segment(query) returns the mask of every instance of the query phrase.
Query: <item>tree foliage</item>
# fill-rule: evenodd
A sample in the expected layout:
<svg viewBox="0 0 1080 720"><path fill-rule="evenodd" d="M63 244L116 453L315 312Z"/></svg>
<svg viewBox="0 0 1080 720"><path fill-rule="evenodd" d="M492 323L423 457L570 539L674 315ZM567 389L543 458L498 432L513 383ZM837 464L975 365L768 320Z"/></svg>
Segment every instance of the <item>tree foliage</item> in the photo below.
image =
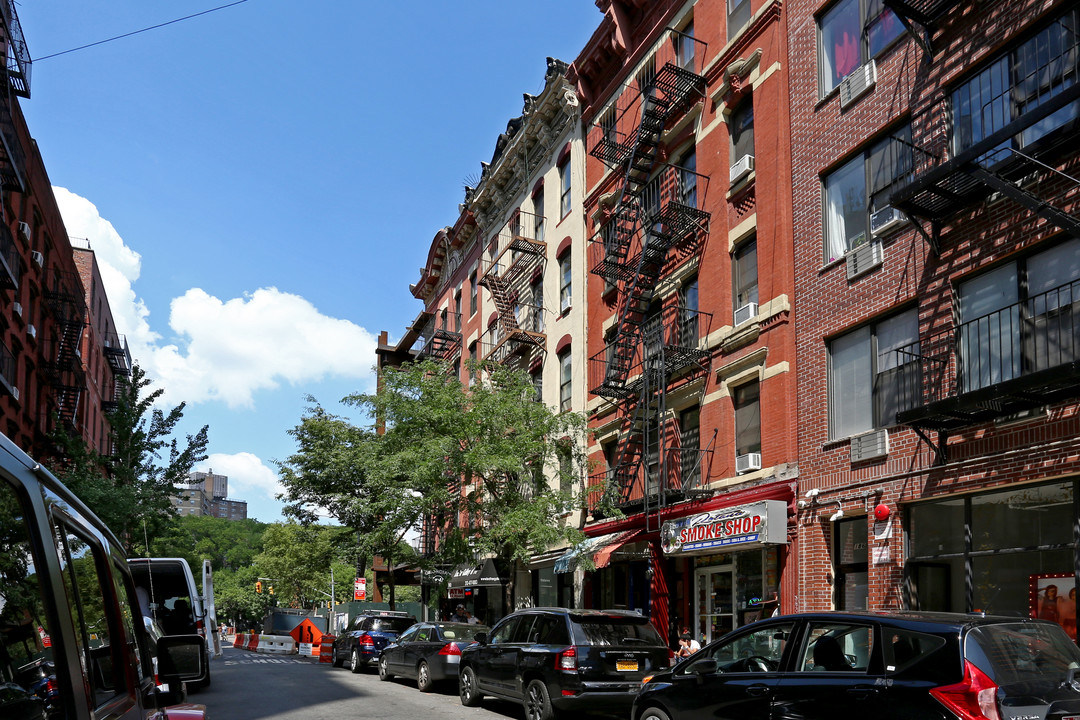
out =
<svg viewBox="0 0 1080 720"><path fill-rule="evenodd" d="M54 434L62 453L58 466L60 479L77 495L121 538L126 554L133 555L146 553L145 538L155 537L174 522L176 517L170 499L177 491L176 484L184 482L196 463L205 458L208 441L208 426L204 425L195 435L188 435L182 446L173 434L184 413L185 403L181 403L166 413L153 406L163 393L163 389L150 390L151 381L136 362L129 377L118 377L116 396L117 408L107 414L113 454L104 458L89 448L81 438L60 429Z"/></svg>
<svg viewBox="0 0 1080 720"><path fill-rule="evenodd" d="M296 608L312 608L328 601L331 585L331 566L334 565L335 599L351 599L352 566L338 562L343 533L348 536L352 535L340 528L311 524L294 523L275 523L267 527L263 538L263 552L255 558L255 565L267 580L264 584L264 595L271 584L275 589L274 601L277 605Z"/></svg>
<svg viewBox="0 0 1080 720"><path fill-rule="evenodd" d="M263 548L263 535L268 525L253 519L232 520L208 516L189 516L180 516L176 522L151 539L150 555L154 557L181 557L187 559L191 568L202 567L202 560L210 560L215 574L227 570L235 571L250 566Z"/></svg>

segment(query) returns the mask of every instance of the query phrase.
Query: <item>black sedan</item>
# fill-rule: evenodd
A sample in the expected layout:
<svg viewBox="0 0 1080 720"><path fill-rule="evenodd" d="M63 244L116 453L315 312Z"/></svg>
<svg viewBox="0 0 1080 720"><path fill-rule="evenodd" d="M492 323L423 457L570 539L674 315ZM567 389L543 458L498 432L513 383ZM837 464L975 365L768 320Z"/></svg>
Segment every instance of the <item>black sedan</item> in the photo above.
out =
<svg viewBox="0 0 1080 720"><path fill-rule="evenodd" d="M637 694L631 720L689 720L698 718L745 720L788 718L831 720L841 717L860 717L878 720L1007 718L1031 720L1080 716L1080 650L1058 624L1037 620L942 613L904 612L896 613L818 613L781 616L751 624L723 636L671 669L647 679Z"/></svg>
<svg viewBox="0 0 1080 720"><path fill-rule="evenodd" d="M396 641L384 648L379 659L378 671L381 680L389 680L395 676L404 676L416 679L421 692L430 692L438 681L457 680L462 648L473 642L477 633L487 633L490 629L484 625L449 622L422 622L414 625L399 636Z"/></svg>

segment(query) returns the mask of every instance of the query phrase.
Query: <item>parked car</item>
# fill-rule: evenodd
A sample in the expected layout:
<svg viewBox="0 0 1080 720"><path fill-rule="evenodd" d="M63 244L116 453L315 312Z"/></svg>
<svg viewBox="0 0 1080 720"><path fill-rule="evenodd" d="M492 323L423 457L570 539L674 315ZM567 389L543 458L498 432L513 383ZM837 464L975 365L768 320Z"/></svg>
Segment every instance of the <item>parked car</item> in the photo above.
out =
<svg viewBox="0 0 1080 720"><path fill-rule="evenodd" d="M355 617L346 630L336 637L333 646L333 667L341 667L347 660L353 673L358 673L370 664L376 662L383 649L403 632L416 623L416 618L402 611L372 610L361 614Z"/></svg>
<svg viewBox="0 0 1080 720"><path fill-rule="evenodd" d="M563 608L531 608L511 613L494 626L489 635L480 633L475 642L462 650L459 677L459 695L463 706L477 706L485 694L523 703L527 720L550 720L560 711L599 710L612 713L628 711L643 678L668 668L674 656L648 619L637 613L617 610L571 610Z"/></svg>
<svg viewBox="0 0 1080 720"><path fill-rule="evenodd" d="M203 661L204 675L191 683L194 688L204 688L210 686L210 647L213 639L208 640L208 624L203 595L197 589L192 571L187 561L182 558L130 558L129 562L144 614L150 614L165 635L182 635L197 634L204 639Z"/></svg>
<svg viewBox="0 0 1080 720"><path fill-rule="evenodd" d="M1080 650L1059 625L1041 620L944 613L906 612L898 613L818 613L781 616L753 623L723 636L672 669L649 678L636 695L631 720L687 720L704 717L714 720L782 717L808 720L862 717L884 720L932 719L937 720L1042 720L1080 716Z"/></svg>
<svg viewBox="0 0 1080 720"><path fill-rule="evenodd" d="M421 622L412 626L382 650L378 663L379 679L386 681L398 675L416 679L420 692L430 692L438 682L458 679L462 649L472 643L478 633L487 633L490 629L484 625L452 622Z"/></svg>
<svg viewBox="0 0 1080 720"><path fill-rule="evenodd" d="M203 672L201 639L195 635L160 638L154 651L142 621L135 586L119 540L82 502L45 469L16 447L6 436L0 435L0 718L109 718L113 720L163 720L169 700L158 692L153 675L154 659L169 685L197 678ZM186 706L182 712L188 717L204 717L203 706Z"/></svg>

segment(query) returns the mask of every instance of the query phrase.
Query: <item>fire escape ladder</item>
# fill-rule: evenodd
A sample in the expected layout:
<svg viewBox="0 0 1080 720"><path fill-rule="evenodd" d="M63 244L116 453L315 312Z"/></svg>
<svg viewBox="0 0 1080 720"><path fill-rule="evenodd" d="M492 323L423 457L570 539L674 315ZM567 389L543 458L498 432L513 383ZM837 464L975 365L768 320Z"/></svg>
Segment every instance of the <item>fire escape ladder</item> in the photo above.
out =
<svg viewBox="0 0 1080 720"><path fill-rule="evenodd" d="M1064 211L1033 193L1023 180L1013 181L979 163L968 171L972 176L993 190L1009 198L1074 237L1080 238L1080 219ZM1057 178L1066 180L1070 183L1069 192L1073 191L1080 186L1080 180L1055 169L1026 154L1014 149L1008 149L1014 156L1022 159L1024 164L1033 168L1035 172L1042 170Z"/></svg>
<svg viewBox="0 0 1080 720"><path fill-rule="evenodd" d="M941 18L956 4L955 0L883 0L884 6L893 11L908 31L922 47L928 59L933 57L933 50L932 39Z"/></svg>

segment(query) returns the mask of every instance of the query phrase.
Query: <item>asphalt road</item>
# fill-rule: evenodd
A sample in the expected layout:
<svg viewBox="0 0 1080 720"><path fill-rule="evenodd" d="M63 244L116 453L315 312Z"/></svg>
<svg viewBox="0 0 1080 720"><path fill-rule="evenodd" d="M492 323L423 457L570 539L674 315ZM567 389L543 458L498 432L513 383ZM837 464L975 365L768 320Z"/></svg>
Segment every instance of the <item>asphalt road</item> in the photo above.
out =
<svg viewBox="0 0 1080 720"><path fill-rule="evenodd" d="M212 684L208 689L190 692L188 701L207 705L209 720L318 720L368 718L386 720L525 720L521 705L486 698L480 708L466 708L461 705L454 685L428 693L420 693L413 681L396 678L388 683L380 681L374 668L355 675L346 668L332 668L330 664L293 655L268 655L226 647L222 657L211 661Z"/></svg>

